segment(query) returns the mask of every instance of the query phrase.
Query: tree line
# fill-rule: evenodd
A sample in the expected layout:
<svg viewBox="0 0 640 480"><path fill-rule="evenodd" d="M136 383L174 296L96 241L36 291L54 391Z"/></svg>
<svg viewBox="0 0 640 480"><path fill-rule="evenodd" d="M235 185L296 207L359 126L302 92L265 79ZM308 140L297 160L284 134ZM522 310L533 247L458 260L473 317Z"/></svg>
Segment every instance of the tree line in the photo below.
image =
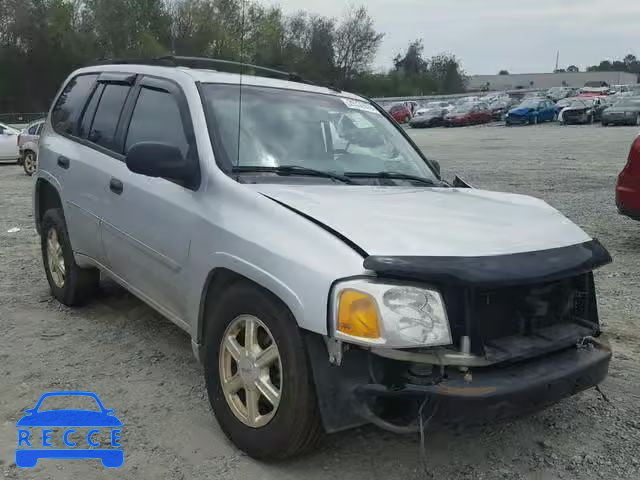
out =
<svg viewBox="0 0 640 480"><path fill-rule="evenodd" d="M385 34L376 31L366 7L351 7L338 19L303 12L287 15L278 7L266 7L253 0L0 0L0 112L46 110L64 78L73 70L101 59L154 57L166 55L200 56L245 62L295 72L312 81L327 83L370 96L405 95L461 91L464 87L464 75L456 58L450 54L423 59L421 42L412 43L405 54L397 57L390 72L372 73L372 65Z"/></svg>

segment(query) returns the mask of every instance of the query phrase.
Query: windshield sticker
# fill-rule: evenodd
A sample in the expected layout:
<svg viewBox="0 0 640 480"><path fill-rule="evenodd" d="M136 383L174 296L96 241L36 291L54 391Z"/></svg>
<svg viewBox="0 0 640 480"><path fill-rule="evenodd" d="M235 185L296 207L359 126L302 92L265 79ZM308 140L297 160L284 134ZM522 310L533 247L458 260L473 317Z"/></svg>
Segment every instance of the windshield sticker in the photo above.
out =
<svg viewBox="0 0 640 480"><path fill-rule="evenodd" d="M349 108L359 110L366 111L374 113L379 113L371 104L365 102L347 98L341 98L342 102Z"/></svg>

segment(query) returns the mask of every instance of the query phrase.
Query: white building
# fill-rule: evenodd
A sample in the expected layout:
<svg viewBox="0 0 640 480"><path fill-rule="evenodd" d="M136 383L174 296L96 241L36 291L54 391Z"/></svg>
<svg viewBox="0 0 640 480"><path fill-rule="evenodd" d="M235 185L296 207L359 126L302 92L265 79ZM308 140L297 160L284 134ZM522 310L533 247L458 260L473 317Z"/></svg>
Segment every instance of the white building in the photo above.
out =
<svg viewBox="0 0 640 480"><path fill-rule="evenodd" d="M475 91L480 90L488 86L489 90L531 89L547 89L553 87L567 86L570 87L584 87L585 83L591 81L603 81L610 85L619 85L634 84L638 83L638 75L625 72L568 72L566 73L513 74L503 75L474 75L469 78L467 89Z"/></svg>

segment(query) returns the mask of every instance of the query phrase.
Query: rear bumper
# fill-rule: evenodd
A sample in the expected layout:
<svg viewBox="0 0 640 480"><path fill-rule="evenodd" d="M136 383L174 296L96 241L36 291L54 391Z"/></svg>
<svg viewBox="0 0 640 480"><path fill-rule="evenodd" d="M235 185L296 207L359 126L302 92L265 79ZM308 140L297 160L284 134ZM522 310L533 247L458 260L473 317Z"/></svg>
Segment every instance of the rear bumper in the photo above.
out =
<svg viewBox="0 0 640 480"><path fill-rule="evenodd" d="M538 410L565 398L598 384L606 377L611 357L611 350L605 340L601 337L586 346L574 347L536 359L507 366L500 366L471 369L466 374L450 368L447 378L436 384L425 385L407 384L397 389L378 384L358 385L353 391L354 404L363 418L384 428L395 431L412 431L416 429L415 425L399 426L382 418L376 410L380 404L390 401L405 401L401 408L406 412L414 410L417 417L419 406L428 398L436 418L447 423L482 423L511 417Z"/></svg>
<svg viewBox="0 0 640 480"><path fill-rule="evenodd" d="M624 172L619 176L616 188L616 204L618 211L620 214L640 221L640 179L626 176Z"/></svg>

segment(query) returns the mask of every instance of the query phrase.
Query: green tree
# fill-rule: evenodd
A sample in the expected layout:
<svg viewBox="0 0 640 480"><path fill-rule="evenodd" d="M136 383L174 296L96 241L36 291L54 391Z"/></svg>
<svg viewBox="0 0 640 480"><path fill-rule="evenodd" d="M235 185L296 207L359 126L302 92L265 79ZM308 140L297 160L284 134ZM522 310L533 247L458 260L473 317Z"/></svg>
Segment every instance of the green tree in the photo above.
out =
<svg viewBox="0 0 640 480"><path fill-rule="evenodd" d="M393 60L395 71L400 72L407 76L425 74L428 69L428 63L423 57L424 48L422 40L418 39L410 43L404 55L397 55Z"/></svg>
<svg viewBox="0 0 640 480"><path fill-rule="evenodd" d="M342 84L358 75L367 71L373 60L384 35L375 31L373 21L365 7L348 9L343 21L336 28L334 45L335 53L335 64L338 83Z"/></svg>

